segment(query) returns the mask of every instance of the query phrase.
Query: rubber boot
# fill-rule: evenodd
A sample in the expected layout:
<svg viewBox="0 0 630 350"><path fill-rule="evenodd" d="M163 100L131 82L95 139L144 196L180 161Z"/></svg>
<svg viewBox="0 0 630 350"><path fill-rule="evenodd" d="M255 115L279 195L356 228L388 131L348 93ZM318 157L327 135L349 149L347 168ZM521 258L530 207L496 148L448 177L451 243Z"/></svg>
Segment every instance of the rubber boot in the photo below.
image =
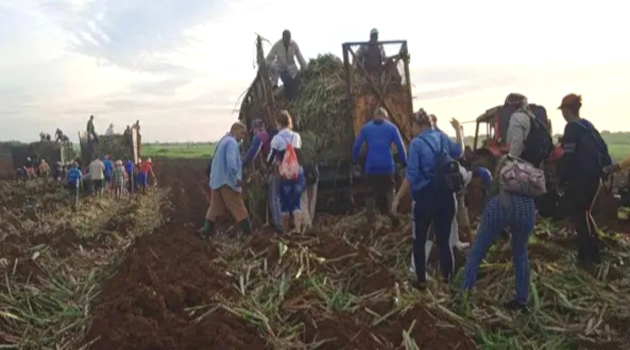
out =
<svg viewBox="0 0 630 350"><path fill-rule="evenodd" d="M250 220L248 219L250 218L246 218L239 223L239 225L241 228L242 233L245 235L252 235L253 233Z"/></svg>
<svg viewBox="0 0 630 350"><path fill-rule="evenodd" d="M207 219L206 219L204 223L204 225L203 234L206 239L210 237L210 236L213 232L214 227L214 223L211 221Z"/></svg>

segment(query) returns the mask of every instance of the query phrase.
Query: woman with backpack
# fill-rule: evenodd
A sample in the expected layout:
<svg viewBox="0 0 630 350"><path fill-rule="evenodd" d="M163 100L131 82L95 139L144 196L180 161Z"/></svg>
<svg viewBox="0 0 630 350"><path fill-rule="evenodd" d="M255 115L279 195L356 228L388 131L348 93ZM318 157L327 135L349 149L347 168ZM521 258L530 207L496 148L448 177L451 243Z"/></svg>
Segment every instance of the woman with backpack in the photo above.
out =
<svg viewBox="0 0 630 350"><path fill-rule="evenodd" d="M397 208L402 198L411 192L412 202L412 222L413 254L417 280L414 284L415 288L425 289L427 280L426 271L425 248L430 225L434 223L436 239L439 251L440 267L444 280L449 282L454 272L454 256L450 242L451 224L456 211L455 192L463 188L464 184L463 178L458 163L453 159L461 157L462 147L448 138L445 134L433 128L430 118L423 109L412 115L412 133L417 136L411 141L409 148L407 174L393 202L392 209L393 213L397 213Z"/></svg>
<svg viewBox="0 0 630 350"><path fill-rule="evenodd" d="M461 289L465 300L476 283L479 267L489 248L495 239L504 232L505 227L510 229L515 281L516 297L504 306L511 310L527 310L527 306L530 281L530 270L528 258L528 242L535 225L535 198L546 192L544 172L538 168L535 164L540 157L532 157L528 156L527 140L528 128L532 128L531 124L529 106L526 98L519 94L510 94L506 100L506 106L512 106L516 111L512 117L507 135L507 142L510 146L509 154L500 160L495 178L497 182L498 193L486 203L476 237L467 260Z"/></svg>
<svg viewBox="0 0 630 350"><path fill-rule="evenodd" d="M268 163L275 163L276 167L276 171L280 178L279 194L281 207L282 226L284 233L290 233L289 226L291 217L293 217L294 227L294 231L301 232L302 220L302 215L300 203L302 193L305 186L305 179L303 167L299 163L298 152L302 145L302 141L300 135L292 130L293 128L292 118L287 111L282 111L276 121L278 132L271 140L271 151L268 158Z"/></svg>

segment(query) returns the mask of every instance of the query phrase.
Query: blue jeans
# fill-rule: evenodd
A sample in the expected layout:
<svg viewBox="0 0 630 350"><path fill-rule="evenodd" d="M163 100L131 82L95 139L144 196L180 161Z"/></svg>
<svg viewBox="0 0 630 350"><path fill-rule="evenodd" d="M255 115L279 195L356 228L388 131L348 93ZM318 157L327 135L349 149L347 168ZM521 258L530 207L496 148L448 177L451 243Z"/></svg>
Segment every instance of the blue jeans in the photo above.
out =
<svg viewBox="0 0 630 350"><path fill-rule="evenodd" d="M535 223L535 206L533 198L503 193L492 198L487 204L482 215L481 223L478 232L467 261L465 269L464 281L461 287L463 291L470 291L476 282L479 266L491 244L503 231L505 227L509 227L512 235L511 242L512 246L513 264L515 275L516 300L522 303L527 303L530 281L530 272L527 247L529 236L533 231Z"/></svg>
<svg viewBox="0 0 630 350"><path fill-rule="evenodd" d="M281 213L285 216L287 215L301 212L300 203L302 193L305 187L305 180L303 168L300 168L298 179L294 180L280 179L280 195Z"/></svg>
<svg viewBox="0 0 630 350"><path fill-rule="evenodd" d="M456 207L455 194L446 192L442 193L429 186L413 194L412 211L412 221L413 255L415 268L418 282L422 283L426 282L426 257L425 246L431 224L434 225L436 239L438 247L440 263L440 269L445 280L449 280L452 276L454 272L454 257L450 241L451 225L455 215Z"/></svg>

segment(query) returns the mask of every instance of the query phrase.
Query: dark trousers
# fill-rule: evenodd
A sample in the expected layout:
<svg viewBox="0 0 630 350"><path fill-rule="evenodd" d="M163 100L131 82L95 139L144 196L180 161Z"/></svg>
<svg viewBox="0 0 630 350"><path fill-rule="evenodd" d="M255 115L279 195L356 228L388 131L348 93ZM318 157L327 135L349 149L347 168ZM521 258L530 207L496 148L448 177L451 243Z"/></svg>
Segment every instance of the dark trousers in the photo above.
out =
<svg viewBox="0 0 630 350"><path fill-rule="evenodd" d="M365 178L366 192L366 213L368 217L368 221L373 221L375 214L375 209L379 208L380 213L389 216L393 223L397 223L397 219L391 213L391 209L394 196L395 182L393 174L366 174Z"/></svg>
<svg viewBox="0 0 630 350"><path fill-rule="evenodd" d="M566 201L564 204L569 216L575 227L578 238L578 261L584 263L597 263L600 261L599 248L601 244L596 224L591 214L592 207L599 191L601 182L598 178L590 178L571 181L567 186L563 200Z"/></svg>
<svg viewBox="0 0 630 350"><path fill-rule="evenodd" d="M418 283L426 283L426 269L425 246L430 226L433 222L439 254L440 266L443 277L446 281L450 280L454 272L454 257L450 241L451 224L455 214L456 206L454 194L445 191L439 192L430 187L426 187L413 195L412 214L413 256Z"/></svg>
<svg viewBox="0 0 630 350"><path fill-rule="evenodd" d="M280 73L280 77L283 83L284 87L284 92L285 96L289 101L293 101L297 98L298 92L298 82L297 78L292 78L288 71L284 71Z"/></svg>

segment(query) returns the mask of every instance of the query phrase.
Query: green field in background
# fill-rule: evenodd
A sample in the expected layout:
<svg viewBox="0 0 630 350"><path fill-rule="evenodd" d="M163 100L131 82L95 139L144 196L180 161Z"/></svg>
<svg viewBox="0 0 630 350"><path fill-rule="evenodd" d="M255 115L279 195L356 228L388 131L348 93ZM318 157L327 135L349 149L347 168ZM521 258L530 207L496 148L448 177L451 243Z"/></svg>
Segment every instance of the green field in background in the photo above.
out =
<svg viewBox="0 0 630 350"><path fill-rule="evenodd" d="M152 157L164 157L171 158L194 159L199 158L208 159L214 152L214 144L209 143L197 144L143 144L141 151L143 158Z"/></svg>
<svg viewBox="0 0 630 350"><path fill-rule="evenodd" d="M151 144L147 144L143 145L142 152L142 157L162 157L173 158L192 159L199 158L208 159L214 152L214 144L204 143L206 144L171 144L167 145L163 144L159 145ZM608 145L611 156L614 161L619 161L628 156L630 156L630 144L613 144L609 143ZM466 144L473 144L471 142Z"/></svg>

